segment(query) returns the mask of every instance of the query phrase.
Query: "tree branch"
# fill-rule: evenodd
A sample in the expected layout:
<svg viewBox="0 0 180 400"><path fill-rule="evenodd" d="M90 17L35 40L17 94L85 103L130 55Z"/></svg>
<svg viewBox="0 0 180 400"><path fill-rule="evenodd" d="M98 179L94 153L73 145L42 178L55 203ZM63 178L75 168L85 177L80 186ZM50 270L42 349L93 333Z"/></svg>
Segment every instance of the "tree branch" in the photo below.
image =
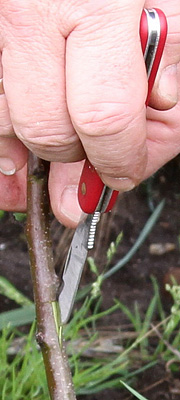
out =
<svg viewBox="0 0 180 400"><path fill-rule="evenodd" d="M41 348L43 356L50 396L51 400L76 400L74 392L71 375L65 351L65 344L62 335L62 327L60 321L60 315L57 301L57 290L59 285L59 281L54 271L52 249L49 232L49 208L48 185L48 181L49 163L40 159L31 153L29 153L28 168L28 191L27 196L28 200L27 213L27 237L30 257L34 296L36 308L37 324L37 333L36 338Z"/></svg>

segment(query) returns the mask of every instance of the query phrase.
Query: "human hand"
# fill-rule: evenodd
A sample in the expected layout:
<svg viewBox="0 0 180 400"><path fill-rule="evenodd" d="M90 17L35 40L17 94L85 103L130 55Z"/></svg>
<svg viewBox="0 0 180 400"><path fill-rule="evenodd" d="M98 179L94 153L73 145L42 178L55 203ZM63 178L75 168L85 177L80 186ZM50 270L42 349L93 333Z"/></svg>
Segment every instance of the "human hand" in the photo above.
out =
<svg viewBox="0 0 180 400"><path fill-rule="evenodd" d="M6 174L0 174L0 208L10 210L24 210L26 197L25 166L28 148L40 157L51 161L49 184L51 204L56 217L68 226L76 226L80 216L80 211L77 201L77 186L81 168L81 159L86 155L99 172L105 184L120 191L129 190L177 154L180 149L180 117L178 95L180 88L180 1L155 0L157 1L127 0L119 1L101 0L95 5L93 1L57 0L53 2L47 1L33 0L27 4L20 0L8 0L1 5L0 26L0 46L2 54L1 73L5 94L0 95L0 124L1 128L0 149L1 158L0 167ZM166 48L151 100L151 105L158 109L169 109L169 111L159 111L148 108L146 120L145 102L147 89L147 80L139 37L139 22L143 7L157 7L162 9L167 16L169 29Z"/></svg>

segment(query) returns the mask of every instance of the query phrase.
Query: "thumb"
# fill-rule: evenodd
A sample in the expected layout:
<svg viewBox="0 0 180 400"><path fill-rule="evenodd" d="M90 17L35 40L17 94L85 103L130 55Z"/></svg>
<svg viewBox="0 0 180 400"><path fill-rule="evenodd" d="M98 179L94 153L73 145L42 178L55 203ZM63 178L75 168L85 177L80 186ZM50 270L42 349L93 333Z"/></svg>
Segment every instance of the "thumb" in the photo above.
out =
<svg viewBox="0 0 180 400"><path fill-rule="evenodd" d="M156 0L154 6L162 9L167 17L168 31L166 43L164 52L157 77L151 96L149 104L152 108L159 110L167 110L175 106L178 100L178 80L177 67L180 60L180 2L175 0L168 2L161 0Z"/></svg>
<svg viewBox="0 0 180 400"><path fill-rule="evenodd" d="M175 106L178 100L178 83L177 64L173 64L166 67L162 70L158 80L157 81L152 92L149 103L150 106L158 110L166 110L170 109Z"/></svg>

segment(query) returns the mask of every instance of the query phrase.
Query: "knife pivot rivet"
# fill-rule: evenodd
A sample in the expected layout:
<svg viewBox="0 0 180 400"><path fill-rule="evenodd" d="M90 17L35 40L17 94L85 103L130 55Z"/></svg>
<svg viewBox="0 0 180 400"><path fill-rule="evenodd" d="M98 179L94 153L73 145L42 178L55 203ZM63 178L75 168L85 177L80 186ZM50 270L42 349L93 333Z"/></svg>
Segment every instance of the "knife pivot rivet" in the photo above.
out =
<svg viewBox="0 0 180 400"><path fill-rule="evenodd" d="M83 182L81 186L81 191L82 195L86 195L86 192L87 190L85 182Z"/></svg>

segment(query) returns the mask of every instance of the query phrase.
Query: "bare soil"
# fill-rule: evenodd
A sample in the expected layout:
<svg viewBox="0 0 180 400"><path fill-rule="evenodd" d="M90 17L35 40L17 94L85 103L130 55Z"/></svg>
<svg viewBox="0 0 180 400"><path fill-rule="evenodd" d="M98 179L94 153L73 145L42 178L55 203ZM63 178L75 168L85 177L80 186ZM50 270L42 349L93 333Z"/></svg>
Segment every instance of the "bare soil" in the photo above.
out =
<svg viewBox="0 0 180 400"><path fill-rule="evenodd" d="M120 271L104 282L103 287L103 301L102 308L105 309L113 304L113 299L117 298L132 310L136 301L143 316L153 295L153 288L151 278L152 274L157 280L161 290L162 301L165 309L168 313L171 305L171 300L164 290L164 283L168 279L167 275L173 271L180 283L180 252L178 239L180 232L180 208L179 204L180 194L180 168L179 157L165 167L147 184L143 184L137 189L120 197L112 213L108 215L103 216L98 228L95 248L92 253L101 271L104 267L106 256L106 251L111 241L115 240L118 233L123 230L123 240L119 247L113 263L124 256L135 242L139 234L151 213L150 205L156 206L164 197L166 201L162 214L146 241L133 258ZM0 274L8 279L28 297L33 298L31 279L29 268L29 261L26 240L24 232L24 224L16 221L10 212L0 222ZM164 361L159 359L157 365L143 373L137 383L136 389L150 400L178 400L180 396L180 385L179 376L171 374ZM73 232L63 227L56 221L52 219L52 233L54 248L56 268L63 264ZM102 399L121 400L133 399L129 393L123 390L112 390L91 396L81 397L81 400L98 400ZM118 312L110 316L103 321L103 327L110 326L120 328L128 322L123 314ZM17 307L13 302L0 295L0 312ZM165 249L163 254L151 254L150 249L151 244L158 244ZM81 286L92 280L92 275L86 265ZM172 243L171 250L166 244Z"/></svg>

